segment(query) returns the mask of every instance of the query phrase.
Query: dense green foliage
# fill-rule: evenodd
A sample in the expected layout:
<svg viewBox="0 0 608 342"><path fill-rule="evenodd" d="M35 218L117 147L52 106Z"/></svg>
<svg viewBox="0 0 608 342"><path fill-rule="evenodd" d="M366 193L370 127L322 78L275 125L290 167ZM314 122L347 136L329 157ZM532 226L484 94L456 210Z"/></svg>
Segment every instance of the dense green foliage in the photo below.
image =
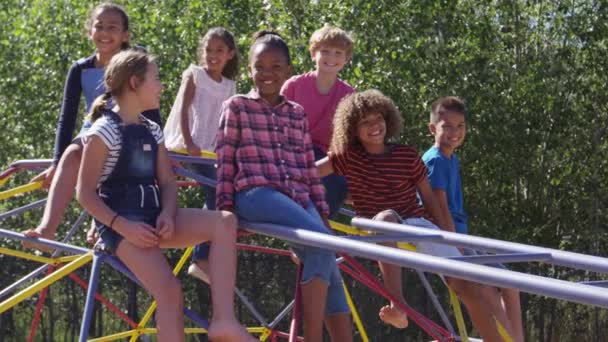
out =
<svg viewBox="0 0 608 342"><path fill-rule="evenodd" d="M329 22L353 32L356 42L354 57L341 76L359 89L378 88L394 99L404 114L406 130L403 140L425 150L431 143L426 128L428 105L437 96L454 94L466 99L470 110L467 141L458 153L462 164L466 203L474 234L598 255L608 255L607 216L608 199L607 190L608 69L608 3L594 0L516 1L389 0L375 1L263 0L149 1L137 0L124 2L133 23L132 42L147 46L159 57L165 89L161 110L166 118L179 84L181 72L197 60L195 53L198 39L210 26L225 26L237 34L241 55L245 61L251 33L262 28L273 28L285 36L291 48L297 73L313 68L306 47L311 32ZM94 51L82 28L92 1L4 0L0 2L0 139L0 164L3 168L16 159L50 158L65 76L71 62ZM524 315L528 341L601 341L608 335L608 317L606 311L533 296L523 295ZM286 261L272 257L247 254L241 257L239 283L261 306L265 315L270 317L293 292L294 271ZM64 280L53 287L36 340L75 340L84 294L74 284ZM382 326L375 317L382 302L358 285L352 290L373 340L429 340L417 327L399 331ZM138 297L128 314L140 317L150 297L143 295L135 297L127 280L104 268L102 291L116 303L124 304ZM31 300L0 316L0 341L25 341L35 301ZM0 254L0 289L31 270L33 265ZM595 275L536 264L515 266L518 270L572 280L597 280ZM199 312L207 312L209 300L207 288L183 277L188 304ZM108 334L127 329L111 315L99 310L92 335ZM406 298L418 309L438 320L416 281L409 281ZM18 230L35 225L41 214L37 211L1 223L1 227ZM0 212L41 197L41 192L0 204ZM200 194L191 189L182 195L183 205L201 206ZM243 66L238 89L244 92L251 86ZM7 185L22 184L27 178L21 175ZM75 206L67 217L72 223L78 210ZM281 244L257 238L259 244ZM16 246L12 242L0 241L0 246ZM171 252L174 261L179 254Z"/></svg>

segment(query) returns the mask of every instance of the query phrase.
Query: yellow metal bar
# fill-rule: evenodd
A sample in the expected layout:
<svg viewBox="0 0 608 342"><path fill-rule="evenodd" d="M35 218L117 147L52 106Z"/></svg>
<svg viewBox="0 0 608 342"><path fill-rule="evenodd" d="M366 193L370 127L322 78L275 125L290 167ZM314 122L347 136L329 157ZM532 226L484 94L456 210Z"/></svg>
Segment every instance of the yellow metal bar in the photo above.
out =
<svg viewBox="0 0 608 342"><path fill-rule="evenodd" d="M92 252L90 252L81 256L77 259L66 265L53 273L48 275L39 281L35 283L4 301L5 302L0 303L0 313L2 313L29 297L43 288L47 287L92 260Z"/></svg>
<svg viewBox="0 0 608 342"><path fill-rule="evenodd" d="M259 339L261 342L264 342L271 336L272 332L270 329L267 328L266 327L260 336Z"/></svg>
<svg viewBox="0 0 608 342"><path fill-rule="evenodd" d="M78 258L80 256L78 255L70 255L66 256L60 257L53 259L56 263L63 263L70 262Z"/></svg>
<svg viewBox="0 0 608 342"><path fill-rule="evenodd" d="M39 182L35 182L20 186L1 192L0 193L0 200L4 200L17 195L38 189L42 186L43 182L41 181L37 181Z"/></svg>
<svg viewBox="0 0 608 342"><path fill-rule="evenodd" d="M128 331L102 337L86 340L89 342L102 342L113 341L123 339L129 337L134 336L137 338L141 334L139 330L130 330Z"/></svg>
<svg viewBox="0 0 608 342"><path fill-rule="evenodd" d="M504 342L513 342L513 340L502 324L495 318L496 323L498 331L502 338L503 338Z"/></svg>
<svg viewBox="0 0 608 342"><path fill-rule="evenodd" d="M369 338L363 325L361 319L355 306L351 296L345 283L342 280L342 283L345 293L348 305L349 305L353 318L361 337L362 342L369 342Z"/></svg>
<svg viewBox="0 0 608 342"><path fill-rule="evenodd" d="M16 257L20 258L39 262L54 265L58 264L56 263L58 262L54 259L19 251L5 248L0 248L0 254L2 254ZM80 258L80 255L76 256Z"/></svg>
<svg viewBox="0 0 608 342"><path fill-rule="evenodd" d="M331 228L336 230L347 234L364 236L369 235L369 232L361 230L358 229L338 222L332 221L330 221L330 224Z"/></svg>
<svg viewBox="0 0 608 342"><path fill-rule="evenodd" d="M7 182L10 177L11 176L8 176L2 179L0 179L0 187L1 187Z"/></svg>
<svg viewBox="0 0 608 342"><path fill-rule="evenodd" d="M192 252L193 248L192 246L187 248L177 264L174 269L173 272L174 275L177 275L184 265L188 260ZM139 323L137 327L139 329L143 329L154 312L157 306L157 302L153 301L149 308L146 312L142 319ZM133 335L129 342L136 342L137 336Z"/></svg>
<svg viewBox="0 0 608 342"><path fill-rule="evenodd" d="M462 342L467 342L469 341L466 327L462 313L460 303L458 297L452 289L448 287L450 297L450 301L453 309L457 325Z"/></svg>

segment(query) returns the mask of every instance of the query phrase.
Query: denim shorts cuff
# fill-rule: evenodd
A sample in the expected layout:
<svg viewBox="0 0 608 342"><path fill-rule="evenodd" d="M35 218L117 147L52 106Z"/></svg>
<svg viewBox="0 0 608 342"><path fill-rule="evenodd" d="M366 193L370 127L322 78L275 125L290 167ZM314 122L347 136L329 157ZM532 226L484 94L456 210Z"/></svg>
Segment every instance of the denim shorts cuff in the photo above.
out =
<svg viewBox="0 0 608 342"><path fill-rule="evenodd" d="M330 283L329 280L322 278L319 274L315 274L313 273L310 277L309 279L303 279L300 281L300 285L304 285L309 283L310 282L315 278L317 278L321 280L325 285L329 286Z"/></svg>

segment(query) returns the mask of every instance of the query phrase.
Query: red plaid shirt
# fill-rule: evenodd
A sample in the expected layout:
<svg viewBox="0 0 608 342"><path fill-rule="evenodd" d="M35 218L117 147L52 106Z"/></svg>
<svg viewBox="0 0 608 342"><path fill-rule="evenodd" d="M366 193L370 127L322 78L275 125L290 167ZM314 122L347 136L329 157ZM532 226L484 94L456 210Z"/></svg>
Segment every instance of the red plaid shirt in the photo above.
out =
<svg viewBox="0 0 608 342"><path fill-rule="evenodd" d="M216 148L218 164L218 175L216 204L218 208L234 205L234 193L254 187L271 187L285 194L304 207L312 200L321 215L327 216L329 212L325 199L324 189L315 166L313 147L309 133L306 115L302 107L296 103L282 99L281 103L273 107L253 90L245 95L236 95L223 103Z"/></svg>

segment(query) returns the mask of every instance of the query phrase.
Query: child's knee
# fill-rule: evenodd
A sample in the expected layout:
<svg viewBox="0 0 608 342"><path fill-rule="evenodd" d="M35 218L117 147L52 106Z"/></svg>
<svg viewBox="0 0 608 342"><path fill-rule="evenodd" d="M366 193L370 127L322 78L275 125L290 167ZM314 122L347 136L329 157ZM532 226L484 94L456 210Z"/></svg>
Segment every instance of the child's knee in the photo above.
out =
<svg viewBox="0 0 608 342"><path fill-rule="evenodd" d="M388 222L400 223L401 221L400 217L392 210L385 210L381 212L374 216L374 220L376 220Z"/></svg>
<svg viewBox="0 0 608 342"><path fill-rule="evenodd" d="M65 151L63 155L62 156L61 161L64 166L79 166L81 161L82 155L82 147L79 145L75 144L71 144Z"/></svg>
<svg viewBox="0 0 608 342"><path fill-rule="evenodd" d="M164 281L160 291L154 296L156 300L160 303L160 302L178 305L181 305L183 298L183 294L182 290L181 283L175 276L170 276Z"/></svg>
<svg viewBox="0 0 608 342"><path fill-rule="evenodd" d="M222 211L220 221L220 228L219 232L227 237L236 238L237 230L237 226L238 222L236 217L233 213L226 211Z"/></svg>

